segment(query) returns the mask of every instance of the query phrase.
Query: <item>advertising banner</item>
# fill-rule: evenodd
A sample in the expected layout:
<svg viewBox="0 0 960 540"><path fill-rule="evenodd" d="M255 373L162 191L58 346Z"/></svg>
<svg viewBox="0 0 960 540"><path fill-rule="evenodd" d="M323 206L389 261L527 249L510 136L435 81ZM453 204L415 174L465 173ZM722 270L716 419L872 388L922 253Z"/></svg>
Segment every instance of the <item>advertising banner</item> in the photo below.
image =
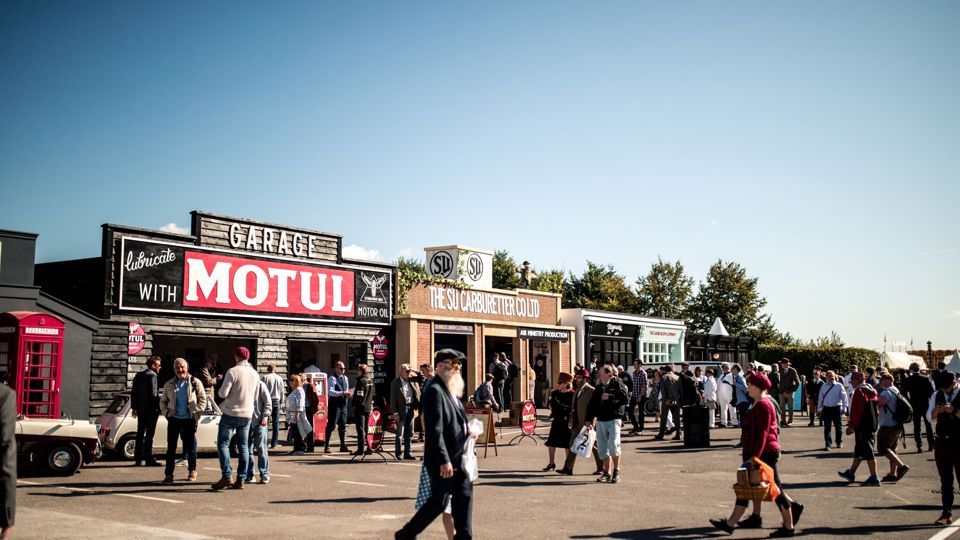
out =
<svg viewBox="0 0 960 540"><path fill-rule="evenodd" d="M383 438L382 417L381 411L377 409L374 409L369 416L367 424L367 445L371 451L377 451L381 446Z"/></svg>
<svg viewBox="0 0 960 540"><path fill-rule="evenodd" d="M532 401L528 401L524 402L521 411L521 428L523 433L527 435L533 435L537 426L536 409Z"/></svg>
<svg viewBox="0 0 960 540"><path fill-rule="evenodd" d="M392 282L390 272L357 266L317 264L187 245L124 237L121 241L121 257L119 263L119 306L120 310L217 315L253 318L302 320L360 324L389 325L392 318Z"/></svg>

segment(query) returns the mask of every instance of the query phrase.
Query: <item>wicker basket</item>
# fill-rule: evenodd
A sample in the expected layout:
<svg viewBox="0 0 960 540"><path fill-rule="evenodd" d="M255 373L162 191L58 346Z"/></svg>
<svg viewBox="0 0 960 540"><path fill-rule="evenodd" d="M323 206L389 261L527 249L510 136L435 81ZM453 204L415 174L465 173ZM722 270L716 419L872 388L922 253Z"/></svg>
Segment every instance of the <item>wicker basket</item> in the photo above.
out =
<svg viewBox="0 0 960 540"><path fill-rule="evenodd" d="M769 495L770 485L766 482L761 482L763 483L747 486L735 484L733 486L737 499L744 500L749 500L764 499Z"/></svg>

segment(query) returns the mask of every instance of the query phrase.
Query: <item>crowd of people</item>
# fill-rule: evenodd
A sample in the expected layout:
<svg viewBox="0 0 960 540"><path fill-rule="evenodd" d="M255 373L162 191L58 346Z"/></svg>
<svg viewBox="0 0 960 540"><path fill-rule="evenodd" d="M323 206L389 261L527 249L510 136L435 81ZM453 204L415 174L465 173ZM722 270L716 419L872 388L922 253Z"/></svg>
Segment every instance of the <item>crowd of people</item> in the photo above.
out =
<svg viewBox="0 0 960 540"><path fill-rule="evenodd" d="M853 460L839 476L852 483L864 461L870 473L861 484L872 487L901 480L911 469L898 456L898 445L911 423L917 451L933 451L941 481L942 513L936 524L952 523L953 483L960 478L960 421L957 417L958 389L955 376L941 366L928 376L914 363L906 374L895 374L882 368L851 368L844 376L815 366L809 374L799 374L786 357L767 373L759 366L720 363L718 368L663 365L651 370L635 359L632 371L612 364L601 364L596 356L587 367L577 365L572 373L559 373L554 386L548 389L542 401L550 410L547 471L572 476L578 455L594 457L596 482L614 484L621 481L622 429L626 421L632 425L629 435L643 434L648 410L659 425L653 440L680 439L690 407L706 408L708 428L740 428L741 468L756 467L759 462L771 468L778 493L771 498L781 512L782 524L771 537L793 536L804 507L785 493L779 477L781 430L793 426L797 414L807 414L807 426L823 428L824 451L842 447L844 435L854 437ZM209 363L196 378L190 374L185 359L174 361L174 378L157 388L158 358L153 357L133 380L132 407L137 418L136 465L160 465L150 450L157 417L162 414L168 422L164 483L173 483L179 440L189 483L197 480L195 431L200 414L216 406L221 415L217 442L221 476L212 489L242 489L246 482L269 483L269 451L278 446L280 413L285 410L293 456L314 451L313 418L318 409L315 369L289 375L289 392L272 364L262 378L249 363L249 350L237 347L234 367L222 373ZM494 354L483 380L467 399L459 369L464 356L446 349L418 369L402 364L385 400L396 425L394 448L397 459L413 460L412 443L415 430L425 445L416 515L396 536L410 539L442 513L449 538L469 538L472 483L462 464L465 441L473 436L466 427L464 402L502 412L510 407L517 366L503 353ZM323 451L328 454L334 430L338 432L341 452L348 452L345 433L348 406L356 423L357 455L372 453L366 438L367 420L374 405L374 384L365 364L360 364L352 387L340 361L327 379L327 420ZM761 500L753 500L753 513L742 519L751 500L737 498L729 517L710 521L721 531L762 527ZM230 439L235 439L239 458L235 477L230 458ZM876 456L888 459L889 471L880 478ZM591 441L590 448L574 451L585 440ZM558 468L557 449L562 449L562 465Z"/></svg>

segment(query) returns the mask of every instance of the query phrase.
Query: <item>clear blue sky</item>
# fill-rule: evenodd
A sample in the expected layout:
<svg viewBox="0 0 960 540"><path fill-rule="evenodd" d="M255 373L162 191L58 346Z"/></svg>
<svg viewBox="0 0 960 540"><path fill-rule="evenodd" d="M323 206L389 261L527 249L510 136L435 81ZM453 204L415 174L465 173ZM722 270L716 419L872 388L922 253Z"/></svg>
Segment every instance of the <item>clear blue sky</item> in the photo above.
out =
<svg viewBox="0 0 960 540"><path fill-rule="evenodd" d="M613 265L632 282L658 258L681 261L698 280L718 257L739 262L757 277L778 327L808 339L837 330L849 343L879 348L882 337L960 346L960 6L959 2L436 2L8 2L0 6L0 228L39 232L39 261L96 256L103 222L157 228L172 223L188 228L190 210L199 209L341 233L346 244L377 251L383 260L450 242L507 251L538 266L580 271L588 260Z"/></svg>

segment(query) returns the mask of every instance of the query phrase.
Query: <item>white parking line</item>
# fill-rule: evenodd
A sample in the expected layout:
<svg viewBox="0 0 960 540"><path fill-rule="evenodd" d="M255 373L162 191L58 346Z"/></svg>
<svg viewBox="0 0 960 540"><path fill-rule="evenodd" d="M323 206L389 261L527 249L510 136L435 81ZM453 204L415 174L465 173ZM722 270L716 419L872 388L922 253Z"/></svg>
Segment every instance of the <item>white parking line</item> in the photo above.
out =
<svg viewBox="0 0 960 540"><path fill-rule="evenodd" d="M944 540L956 532L960 527L960 522L958 522L946 527L929 539L932 540Z"/></svg>
<svg viewBox="0 0 960 540"><path fill-rule="evenodd" d="M274 473L270 473L269 477L277 477L288 478L292 478L292 476L290 475L278 474Z"/></svg>
<svg viewBox="0 0 960 540"><path fill-rule="evenodd" d="M341 483L354 485L358 485L374 487L387 487L386 485L373 483L358 482L352 481L340 480L337 482Z"/></svg>
<svg viewBox="0 0 960 540"><path fill-rule="evenodd" d="M79 492L88 493L92 493L95 491L94 490L83 488L79 488L64 486L56 486L58 487L65 490Z"/></svg>
<svg viewBox="0 0 960 540"><path fill-rule="evenodd" d="M183 501L154 497L138 495L133 494L107 493L107 494L111 495L127 497L147 500L160 502L164 502L174 504L181 504L185 501Z"/></svg>
<svg viewBox="0 0 960 540"><path fill-rule="evenodd" d="M17 479L17 483L28 485L45 485L43 484L38 482L34 482Z"/></svg>

